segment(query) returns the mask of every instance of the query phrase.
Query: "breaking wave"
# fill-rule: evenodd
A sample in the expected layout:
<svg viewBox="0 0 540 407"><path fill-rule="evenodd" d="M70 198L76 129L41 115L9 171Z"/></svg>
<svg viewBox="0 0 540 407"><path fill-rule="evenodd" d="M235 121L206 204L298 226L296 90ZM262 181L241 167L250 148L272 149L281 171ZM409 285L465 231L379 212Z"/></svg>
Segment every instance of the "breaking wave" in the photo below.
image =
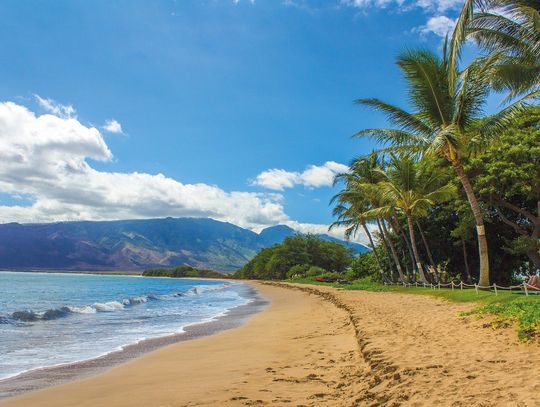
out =
<svg viewBox="0 0 540 407"><path fill-rule="evenodd" d="M54 320L67 317L71 314L94 314L98 312L112 312L124 310L127 307L134 306L152 301L169 300L181 297L186 297L200 295L206 292L220 290L229 287L230 283L220 285L202 286L195 286L184 292L175 292L171 294L162 295L152 294L130 297L119 301L112 301L101 303L95 303L91 305L77 306L65 306L40 312L29 310L24 310L16 311L9 315L5 316L0 316L0 324L12 324Z"/></svg>

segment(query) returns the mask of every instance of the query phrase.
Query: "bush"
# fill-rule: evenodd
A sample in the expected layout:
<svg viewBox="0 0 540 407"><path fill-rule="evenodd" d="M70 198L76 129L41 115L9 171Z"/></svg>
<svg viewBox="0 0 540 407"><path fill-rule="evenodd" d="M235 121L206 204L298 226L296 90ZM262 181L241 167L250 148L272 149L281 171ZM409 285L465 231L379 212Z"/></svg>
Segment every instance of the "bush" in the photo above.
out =
<svg viewBox="0 0 540 407"><path fill-rule="evenodd" d="M304 277L310 268L311 266L306 264L302 264L300 265L296 265L290 268L287 274L288 279L289 278Z"/></svg>
<svg viewBox="0 0 540 407"><path fill-rule="evenodd" d="M307 270L306 275L307 277L311 277L320 276L328 272L324 269L320 267L316 266L312 266Z"/></svg>
<svg viewBox="0 0 540 407"><path fill-rule="evenodd" d="M359 279L366 277L370 277L378 281L381 281L380 271L376 260L373 252L366 252L368 253L363 253L353 259L351 263L350 267L347 272L347 277L354 279L352 280Z"/></svg>
<svg viewBox="0 0 540 407"><path fill-rule="evenodd" d="M147 277L161 277L180 278L184 277L199 278L228 278L228 276L218 272L212 270L204 269L199 269L189 266L183 265L177 267L173 269L151 269L145 270L142 274L142 276Z"/></svg>

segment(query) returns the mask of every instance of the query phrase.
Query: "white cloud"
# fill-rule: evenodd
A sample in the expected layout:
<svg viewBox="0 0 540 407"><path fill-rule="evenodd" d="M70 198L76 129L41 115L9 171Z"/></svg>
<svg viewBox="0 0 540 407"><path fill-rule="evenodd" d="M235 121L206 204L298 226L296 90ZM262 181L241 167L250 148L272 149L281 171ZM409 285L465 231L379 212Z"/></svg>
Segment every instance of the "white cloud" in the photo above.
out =
<svg viewBox="0 0 540 407"><path fill-rule="evenodd" d="M110 161L113 156L99 131L95 128L85 126L76 119L46 114L38 116L23 106L10 102L0 103L0 192L31 197L31 205L0 206L0 222L39 222L87 219L116 219L179 216L210 217L250 228L273 225L291 220L284 212L281 195L234 191L229 193L216 186L204 184L185 184L161 174L107 172L95 170L87 160Z"/></svg>
<svg viewBox="0 0 540 407"><path fill-rule="evenodd" d="M317 188L325 186L331 186L336 175L340 173L344 173L348 171L348 166L333 161L329 161L320 166L311 165L305 169L302 173L298 172L292 172L281 169L272 169L264 171L258 175L251 183L251 185L258 186L273 190L283 190L286 188L291 188L297 185L302 185L309 188Z"/></svg>
<svg viewBox="0 0 540 407"><path fill-rule="evenodd" d="M300 223L296 221L291 220L284 223L288 226L300 233L322 234L326 234L334 237L340 239L345 240L345 228L341 227L332 228L329 232L328 225L320 224ZM356 235L351 237L349 241L359 243L369 247L369 240L367 236L364 231L360 228L356 234ZM376 225L368 225L368 227L373 236L376 230Z"/></svg>
<svg viewBox="0 0 540 407"><path fill-rule="evenodd" d="M415 8L420 8L427 11L436 11L441 13L450 10L457 10L462 6L463 2L462 0L341 0L341 4L346 6L360 9L377 8L385 8L391 5L399 6L403 12Z"/></svg>
<svg viewBox="0 0 540 407"><path fill-rule="evenodd" d="M63 105L58 103L51 99L47 98L43 98L36 94L34 96L40 107L47 112L62 118L71 118L76 116L76 112L72 105Z"/></svg>
<svg viewBox="0 0 540 407"><path fill-rule="evenodd" d="M111 133L119 134L123 134L122 126L121 125L117 120L113 119L106 121L103 127L104 130Z"/></svg>
<svg viewBox="0 0 540 407"><path fill-rule="evenodd" d="M446 37L447 34L451 34L457 21L445 16L436 16L430 18L425 25L420 27L416 30L423 34L427 34L432 33L440 37Z"/></svg>

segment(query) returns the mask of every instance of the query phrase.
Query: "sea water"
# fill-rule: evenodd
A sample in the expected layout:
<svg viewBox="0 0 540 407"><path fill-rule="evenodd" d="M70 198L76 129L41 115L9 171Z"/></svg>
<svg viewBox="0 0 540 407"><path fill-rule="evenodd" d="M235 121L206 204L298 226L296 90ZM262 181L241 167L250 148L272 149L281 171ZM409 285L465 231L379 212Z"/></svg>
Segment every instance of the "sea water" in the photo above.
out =
<svg viewBox="0 0 540 407"><path fill-rule="evenodd" d="M251 302L246 285L233 282L210 280L189 280L165 278L147 278L135 276L121 276L56 273L0 272L0 380L34 369L75 362L98 357L145 339L179 333L187 326L213 320L234 308Z"/></svg>

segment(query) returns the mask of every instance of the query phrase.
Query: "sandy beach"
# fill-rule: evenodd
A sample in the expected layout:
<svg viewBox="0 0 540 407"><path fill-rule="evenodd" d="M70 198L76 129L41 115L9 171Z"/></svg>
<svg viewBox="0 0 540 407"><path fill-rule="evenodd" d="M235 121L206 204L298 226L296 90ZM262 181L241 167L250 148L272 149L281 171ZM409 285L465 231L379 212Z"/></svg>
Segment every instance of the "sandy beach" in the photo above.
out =
<svg viewBox="0 0 540 407"><path fill-rule="evenodd" d="M540 370L540 355L537 345L520 344L513 329L492 330L484 320L458 317L459 311L470 309L471 305L447 303L424 296L337 290L327 287L258 284L254 286L272 303L240 327L195 340L176 343L144 355L96 376L26 394L0 402L2 406L240 406L274 405L293 406L402 406L531 406L540 405L540 394L537 387Z"/></svg>

